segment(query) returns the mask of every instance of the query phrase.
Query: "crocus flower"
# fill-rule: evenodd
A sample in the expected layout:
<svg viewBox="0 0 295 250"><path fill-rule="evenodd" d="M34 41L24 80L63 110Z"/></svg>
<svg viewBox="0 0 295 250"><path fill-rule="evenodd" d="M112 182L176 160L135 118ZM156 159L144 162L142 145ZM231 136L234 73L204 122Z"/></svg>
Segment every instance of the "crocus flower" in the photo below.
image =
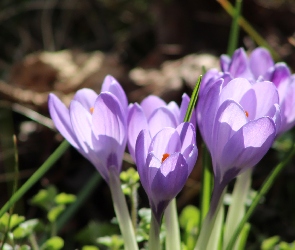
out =
<svg viewBox="0 0 295 250"><path fill-rule="evenodd" d="M141 131L141 130L145 129L149 131L151 137L154 137L161 129L165 127L169 127L176 128L179 124L183 122L188 106L190 99L187 94L183 94L182 98L182 102L180 107L173 101L168 104L158 97L153 95L147 97L139 104L135 103L129 105L129 109L127 122L128 126L128 148L131 155L135 162L135 146L137 137ZM192 124L196 124L196 115L194 111L191 120Z"/></svg>
<svg viewBox="0 0 295 250"><path fill-rule="evenodd" d="M279 96L279 101L281 112L281 119L282 119L280 128L277 134L279 135L287 131L295 125L295 75L291 75L290 71L286 64L281 62L275 64L268 50L260 47L253 50L249 57L247 55L243 48L236 49L231 59L228 55L221 55L220 62L222 72L232 79L239 77L247 78L250 82L261 81L270 81L274 83L278 90ZM224 77L224 74L215 70L210 70L205 76L202 82L201 93L207 84L210 87L212 80Z"/></svg>
<svg viewBox="0 0 295 250"><path fill-rule="evenodd" d="M127 136L127 127L126 123L127 111L127 98L120 84L112 76L107 76L102 85L101 93L98 96L93 90L85 88L77 91L68 109L55 94L49 94L49 109L51 117L57 129L65 138L74 147L86 158L93 164L107 182L109 181L109 172L110 168L120 174L123 155L126 146Z"/></svg>
<svg viewBox="0 0 295 250"><path fill-rule="evenodd" d="M272 82L266 81L251 83L246 79L242 78L236 78L228 82L221 78L216 80L207 92L203 102L198 104L198 125L203 138L211 154L215 181L215 185L225 187L227 183L241 173L257 164L268 150L272 144L280 125L281 120L280 116L278 91Z"/></svg>
<svg viewBox="0 0 295 250"><path fill-rule="evenodd" d="M135 152L138 171L142 185L148 196L151 208L159 224L165 209L171 200L180 192L184 185L195 164L198 153L195 136L195 127L190 123L182 123L175 128L168 127L164 128L153 137L151 137L150 132L146 129L142 130L139 134L137 139Z"/></svg>

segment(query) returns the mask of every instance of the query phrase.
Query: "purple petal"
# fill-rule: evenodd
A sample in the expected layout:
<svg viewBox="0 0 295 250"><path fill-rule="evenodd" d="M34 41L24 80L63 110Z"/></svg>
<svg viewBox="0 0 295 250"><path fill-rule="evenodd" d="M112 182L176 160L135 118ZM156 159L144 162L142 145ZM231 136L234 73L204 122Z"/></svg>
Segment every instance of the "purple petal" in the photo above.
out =
<svg viewBox="0 0 295 250"><path fill-rule="evenodd" d="M253 77L253 76L249 68L248 59L247 55L244 50L243 48L238 48L234 53L232 57L232 60L229 67L228 72L234 77L244 77L248 79L252 79Z"/></svg>
<svg viewBox="0 0 295 250"><path fill-rule="evenodd" d="M198 125L200 129L203 138L208 148L210 148L212 144L212 135L214 123L215 116L217 111L217 107L219 104L219 96L223 79L219 79L209 90L203 103L199 103L198 106Z"/></svg>
<svg viewBox="0 0 295 250"><path fill-rule="evenodd" d="M163 214L164 210L168 204L182 189L186 182L188 175L188 167L186 161L183 156L179 153L175 153L165 160L161 166L158 170L152 181L151 186L151 196L150 198L156 206L158 215ZM160 204L166 202L165 206Z"/></svg>
<svg viewBox="0 0 295 250"><path fill-rule="evenodd" d="M241 100L245 94L248 90L252 89L252 85L247 79L243 78L235 78L226 85L222 90L220 94L220 104L226 100L229 99L231 99L238 103L240 103Z"/></svg>
<svg viewBox="0 0 295 250"><path fill-rule="evenodd" d="M175 152L180 152L181 146L179 135L176 130L170 127L168 127L163 129L154 136L152 140L148 151L154 153L155 157L161 162L164 154L169 153L167 154L171 154Z"/></svg>
<svg viewBox="0 0 295 250"><path fill-rule="evenodd" d="M98 97L94 105L94 109L92 117L93 131L96 138L100 135L104 135L113 138L123 147L125 146L127 135L126 117L123 111L121 105L116 97L112 93L108 92L102 92Z"/></svg>
<svg viewBox="0 0 295 250"><path fill-rule="evenodd" d="M149 186L148 175L148 166L146 165L148 154L148 150L151 142L151 138L148 130L142 130L139 134L136 142L135 151L136 163L138 172L140 176L141 181L145 189Z"/></svg>
<svg viewBox="0 0 295 250"><path fill-rule="evenodd" d="M165 127L169 127L176 128L177 124L177 123L176 119L174 115L170 110L165 107L161 107L161 108L156 109L151 115L148 120L149 127L152 138L157 133L163 128Z"/></svg>
<svg viewBox="0 0 295 250"><path fill-rule="evenodd" d="M73 131L71 122L68 108L63 104L57 96L51 93L52 94L49 94L48 104L50 115L57 129L70 144L77 149L80 149L79 145L78 147L77 139L74 132Z"/></svg>
<svg viewBox="0 0 295 250"><path fill-rule="evenodd" d="M70 106L70 117L73 129L75 133L78 142L80 146L86 154L89 154L92 150L93 152L92 135L92 124L91 120L92 118L90 112L87 111L78 101L72 100Z"/></svg>
<svg viewBox="0 0 295 250"><path fill-rule="evenodd" d="M128 103L126 95L123 89L117 80L113 77L109 75L108 74L105 78L103 83L102 86L101 92L110 92L116 96L121 104L124 111L125 112L127 112L127 109Z"/></svg>
<svg viewBox="0 0 295 250"><path fill-rule="evenodd" d="M180 109L178 105L177 106L176 102L172 101L167 105L167 107L171 112L174 116L176 121L177 121L178 124L180 121L179 116L180 118Z"/></svg>
<svg viewBox="0 0 295 250"><path fill-rule="evenodd" d="M96 99L98 95L96 92L91 89L84 88L82 89L77 91L75 95L74 96L73 100L75 100L79 102L84 108L90 112L90 110L94 105Z"/></svg>
<svg viewBox="0 0 295 250"><path fill-rule="evenodd" d="M215 125L213 129L213 137L212 141L215 142L210 149L213 158L218 162L221 157L223 157L222 152L226 144L230 139L241 127L247 123L247 118L245 113L242 107L237 103L232 100L226 100L220 107L216 115L215 121ZM220 170L215 169L215 174Z"/></svg>
<svg viewBox="0 0 295 250"><path fill-rule="evenodd" d="M225 146L223 151L222 156L220 163L221 171L223 175L232 168L237 168L242 172L258 163L265 154L269 149L272 144L276 134L276 128L273 120L267 117L263 117L259 119L248 123L235 133ZM236 176L232 176L233 179Z"/></svg>
<svg viewBox="0 0 295 250"><path fill-rule="evenodd" d="M291 75L289 68L287 67L285 63L278 63L273 67L271 68L265 73L264 78L265 79L270 81L274 83L276 87L278 87L279 89L280 84L285 81L288 80Z"/></svg>
<svg viewBox="0 0 295 250"><path fill-rule="evenodd" d="M222 71L224 72L228 72L229 71L230 61L231 63L231 58L227 55L221 55L220 58L220 66Z"/></svg>
<svg viewBox="0 0 295 250"><path fill-rule="evenodd" d="M179 121L180 123L183 122L187 111L190 100L189 96L185 93L182 96L182 101L180 107L180 112ZM193 124L195 124L194 122Z"/></svg>
<svg viewBox="0 0 295 250"><path fill-rule="evenodd" d="M129 108L128 116L127 120L128 128L128 148L131 155L134 161L135 161L135 148L137 137L141 130L146 129L148 130L148 125L147 120L141 106L136 103Z"/></svg>
<svg viewBox="0 0 295 250"><path fill-rule="evenodd" d="M255 119L256 119L263 116L270 115L269 111L272 109L274 104L278 104L279 102L279 97L277 89L272 82L265 81L263 82L258 82L253 85L253 90L255 91L257 104L256 105L256 110Z"/></svg>
<svg viewBox="0 0 295 250"><path fill-rule="evenodd" d="M267 71L268 69L274 65L274 62L268 50L264 49L266 48L256 48L251 54L249 60L250 69L254 75L255 79L258 79L259 76L263 76Z"/></svg>
<svg viewBox="0 0 295 250"><path fill-rule="evenodd" d="M165 107L167 104L160 98L154 95L149 95L148 97L144 98L140 105L142 108L147 118L149 118L155 110L161 107Z"/></svg>

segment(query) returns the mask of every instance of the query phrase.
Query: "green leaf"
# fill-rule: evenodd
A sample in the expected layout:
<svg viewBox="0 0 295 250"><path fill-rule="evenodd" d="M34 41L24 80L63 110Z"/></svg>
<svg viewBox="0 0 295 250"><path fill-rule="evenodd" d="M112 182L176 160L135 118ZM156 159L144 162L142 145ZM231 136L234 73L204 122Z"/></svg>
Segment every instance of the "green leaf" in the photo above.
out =
<svg viewBox="0 0 295 250"><path fill-rule="evenodd" d="M115 235L111 235L113 236L107 236L98 238L97 241L100 244L107 246L112 249L120 249L121 246L123 246L124 242L121 236Z"/></svg>
<svg viewBox="0 0 295 250"><path fill-rule="evenodd" d="M20 216L16 214L12 214L10 220L10 224L9 228L11 229L18 225L20 223L24 221L25 219L25 217L24 216ZM9 219L9 213L6 213L1 217L0 222L0 231L3 232L8 229Z"/></svg>
<svg viewBox="0 0 295 250"><path fill-rule="evenodd" d="M72 203L76 201L76 196L72 194L62 193L58 194L55 198L55 203L59 205L68 204Z"/></svg>
<svg viewBox="0 0 295 250"><path fill-rule="evenodd" d="M34 196L33 197L30 202L33 205L39 206L47 211L49 211L54 204L54 199L57 194L57 190L54 186L50 186L46 189L42 189Z"/></svg>
<svg viewBox="0 0 295 250"><path fill-rule="evenodd" d="M88 246L84 246L83 245L82 250L99 250L99 248L95 246L92 246L88 245L90 246L86 245Z"/></svg>
<svg viewBox="0 0 295 250"><path fill-rule="evenodd" d="M273 249L275 245L279 242L280 238L279 236L273 236L273 237L266 239L262 242L261 248L262 250L266 250Z"/></svg>
<svg viewBox="0 0 295 250"><path fill-rule="evenodd" d="M57 236L56 236L54 237L53 237L49 239L41 246L41 250L58 250L63 248L64 244L64 243L63 239Z"/></svg>
<svg viewBox="0 0 295 250"><path fill-rule="evenodd" d="M38 219L30 219L32 220L28 220L20 224L13 232L14 237L17 239L23 238L28 236L32 234L37 225L38 225L39 221Z"/></svg>
<svg viewBox="0 0 295 250"><path fill-rule="evenodd" d="M184 242L188 249L193 249L196 242L198 232L198 228L200 217L200 212L198 208L192 205L189 205L184 208L181 213L179 219L180 227L183 228L184 232Z"/></svg>
<svg viewBox="0 0 295 250"><path fill-rule="evenodd" d="M280 242L279 246L279 250L290 250L291 249L288 243L286 242Z"/></svg>
<svg viewBox="0 0 295 250"><path fill-rule="evenodd" d="M55 222L58 216L65 210L65 206L64 205L61 205L54 207L48 212L47 217L50 222Z"/></svg>

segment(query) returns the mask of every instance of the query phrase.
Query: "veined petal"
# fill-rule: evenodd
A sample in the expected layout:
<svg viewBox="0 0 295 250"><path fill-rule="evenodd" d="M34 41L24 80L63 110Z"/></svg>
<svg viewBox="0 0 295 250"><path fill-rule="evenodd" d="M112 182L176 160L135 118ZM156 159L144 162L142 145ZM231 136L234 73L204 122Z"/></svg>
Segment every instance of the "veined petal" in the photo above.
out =
<svg viewBox="0 0 295 250"><path fill-rule="evenodd" d="M252 72L256 80L259 76L263 76L266 73L268 69L274 65L274 62L269 52L269 51L264 48L259 47L254 50L253 51L250 56L249 61L249 65Z"/></svg>
<svg viewBox="0 0 295 250"><path fill-rule="evenodd" d="M285 63L277 63L267 71L264 75L264 79L268 80L274 83L278 89L281 84L281 83L287 80L288 80L291 75L291 73L289 69Z"/></svg>
<svg viewBox="0 0 295 250"><path fill-rule="evenodd" d="M249 79L253 79L253 76L250 70L248 62L248 58L243 48L238 48L234 53L232 57L231 63L230 63L228 71L234 77L244 77Z"/></svg>
<svg viewBox="0 0 295 250"><path fill-rule="evenodd" d="M220 162L220 167L223 175L232 168L240 168L240 173L253 166L258 163L269 149L272 144L274 139L276 135L276 128L274 122L271 118L267 117L262 117L262 118L249 122L233 135L224 148ZM231 177L234 178L235 176Z"/></svg>
<svg viewBox="0 0 295 250"><path fill-rule="evenodd" d="M157 96L153 95L150 95L143 99L140 105L142 108L148 120L149 118L155 110L161 107L165 107L167 104L162 99Z"/></svg>
<svg viewBox="0 0 295 250"><path fill-rule="evenodd" d="M146 164L149 151L148 150L151 142L151 138L148 130L142 130L139 134L137 138L135 150L136 163L137 169L144 187L145 189L149 186L148 177L148 167Z"/></svg>
<svg viewBox="0 0 295 250"><path fill-rule="evenodd" d="M70 144L77 149L80 149L79 145L78 145L76 136L73 130L70 117L68 108L63 104L57 96L51 93L50 95L49 93L48 103L50 115L57 129Z"/></svg>
<svg viewBox="0 0 295 250"><path fill-rule="evenodd" d="M173 113L167 108L165 107L161 107L157 109L156 109L151 115L148 120L149 127L150 131L152 137L156 135L161 129L165 127L169 127L176 128L177 124L178 124Z"/></svg>
<svg viewBox="0 0 295 250"><path fill-rule="evenodd" d="M180 151L183 155L185 151L191 144L196 145L196 134L195 129L192 123L184 122L186 123L181 123L181 124L177 126L176 130L179 135L180 140L181 144L181 149ZM186 159L186 154L185 157Z"/></svg>
<svg viewBox="0 0 295 250"><path fill-rule="evenodd" d="M279 104L279 97L277 89L272 82L264 81L262 82L258 82L254 84L253 85L253 90L255 91L257 103L256 106L256 110L255 119L260 118L258 117L266 116L272 108L274 104Z"/></svg>
<svg viewBox="0 0 295 250"><path fill-rule="evenodd" d="M112 93L108 92L102 92L98 97L94 105L94 109L92 117L92 121L93 127L92 127L95 137L102 135L108 136L114 138L118 142L121 147L125 148L125 145L127 137L126 115L124 114L121 106L118 100Z"/></svg>
<svg viewBox="0 0 295 250"><path fill-rule="evenodd" d="M181 122L179 118L180 116L180 109L178 105L177 106L176 102L172 101L167 105L167 107L171 112L174 116L176 121L177 121L177 123Z"/></svg>
<svg viewBox="0 0 295 250"><path fill-rule="evenodd" d="M180 112L179 121L180 123L183 122L187 111L190 100L189 96L185 93L182 96L182 101L180 107ZM194 122L193 124L195 124Z"/></svg>
<svg viewBox="0 0 295 250"><path fill-rule="evenodd" d="M86 154L90 154L93 150L92 137L92 129L91 114L84 108L80 102L73 100L72 99L70 106L70 117L73 129L76 135L77 140L80 146Z"/></svg>
<svg viewBox="0 0 295 250"><path fill-rule="evenodd" d="M150 146L148 151L154 153L155 157L156 157L161 161L162 159L164 154L166 153L170 154L176 152L180 152L181 146L180 139L179 135L176 130L170 127L166 127L158 132L152 139Z"/></svg>
<svg viewBox="0 0 295 250"><path fill-rule="evenodd" d="M225 100L230 99L231 99L237 102L238 104L241 101L245 94L248 90L252 89L252 85L247 79L243 78L236 78L232 80L222 89L222 90L220 94L220 100L219 104L223 103Z"/></svg>
<svg viewBox="0 0 295 250"><path fill-rule="evenodd" d="M128 103L126 95L123 89L116 79L113 77L109 75L107 75L104 80L103 84L102 85L101 92L110 92L116 96L121 104L124 111L125 112L127 112Z"/></svg>
<svg viewBox="0 0 295 250"><path fill-rule="evenodd" d="M230 139L240 128L246 124L248 120L246 115L242 107L237 103L232 100L226 100L220 107L217 112L216 116L215 123L213 130L213 137L212 141L217 143L212 145L211 150L212 158L217 160L223 157L223 149L226 144ZM214 171L217 172L217 170Z"/></svg>
<svg viewBox="0 0 295 250"><path fill-rule="evenodd" d="M90 110L94 105L96 99L98 95L96 92L91 89L85 88L82 89L77 91L75 95L74 96L73 100L75 100L79 102L88 112L92 112Z"/></svg>
<svg viewBox="0 0 295 250"><path fill-rule="evenodd" d="M131 155L134 161L135 161L135 147L137 138L141 130L146 129L148 130L148 125L147 120L141 106L136 103L129 108L129 109L127 121L128 127L128 148Z"/></svg>
<svg viewBox="0 0 295 250"><path fill-rule="evenodd" d="M209 90L203 103L199 103L198 106L198 111L200 115L198 117L198 125L200 129L203 138L208 148L210 148L212 144L212 141L213 129L215 117L219 103L219 96L221 88L223 81L223 79L219 79Z"/></svg>
<svg viewBox="0 0 295 250"><path fill-rule="evenodd" d="M151 183L151 195L150 199L152 199L155 204L159 204L156 211L158 215L162 214L168 204L181 190L185 184L188 176L188 167L186 161L183 156L179 153L175 153L168 158L163 162L161 166L156 173ZM163 207L162 203L164 202L168 202Z"/></svg>

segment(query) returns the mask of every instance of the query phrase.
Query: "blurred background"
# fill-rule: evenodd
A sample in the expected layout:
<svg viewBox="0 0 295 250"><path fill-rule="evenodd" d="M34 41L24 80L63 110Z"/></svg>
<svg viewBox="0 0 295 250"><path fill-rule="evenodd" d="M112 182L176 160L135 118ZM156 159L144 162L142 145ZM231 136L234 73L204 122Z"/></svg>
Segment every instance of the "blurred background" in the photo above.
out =
<svg viewBox="0 0 295 250"><path fill-rule="evenodd" d="M219 66L218 57L226 52L231 22L231 18L217 1L211 0L135 0L1 0L0 5L0 143L0 207L6 202L10 195L13 176L8 173L14 170L10 167L13 150L6 138L15 132L18 142L20 179L19 186L27 180L59 145L63 138L54 131L52 122L48 120L47 97L49 92L55 92L67 105L76 90L85 87L92 88L98 92L105 76L110 73L123 85L130 102L139 102L148 94L157 94L167 102L173 100L180 102L183 92L190 94L203 66L207 69ZM293 241L295 237L295 167L293 162L285 170L251 219L252 225L248 249L258 249L262 238L279 235L286 241ZM279 61L285 61L293 71L295 67L295 0L248 0L243 3L242 14L245 18L278 54ZM95 171L93 166L78 154L74 149L70 148L58 162L17 204L15 211L29 218L43 217L45 213L40 209L30 205L29 200L39 189L54 185L59 191L76 194ZM66 242L65 249L79 248L82 244L90 244L97 235L81 234L82 230L91 226L94 221L102 224L110 221L114 215L108 187L102 180L77 213L60 231ZM201 167L199 163L178 200L178 206L180 210L188 204L198 205L199 180ZM255 170L253 184L254 189L258 189L268 173L280 159L282 152L272 149ZM250 51L258 46L249 35L241 29L239 45ZM138 206L143 207L148 205L144 191L140 189ZM124 169L133 165L125 162ZM294 133L290 132L286 137L287 139Z"/></svg>

